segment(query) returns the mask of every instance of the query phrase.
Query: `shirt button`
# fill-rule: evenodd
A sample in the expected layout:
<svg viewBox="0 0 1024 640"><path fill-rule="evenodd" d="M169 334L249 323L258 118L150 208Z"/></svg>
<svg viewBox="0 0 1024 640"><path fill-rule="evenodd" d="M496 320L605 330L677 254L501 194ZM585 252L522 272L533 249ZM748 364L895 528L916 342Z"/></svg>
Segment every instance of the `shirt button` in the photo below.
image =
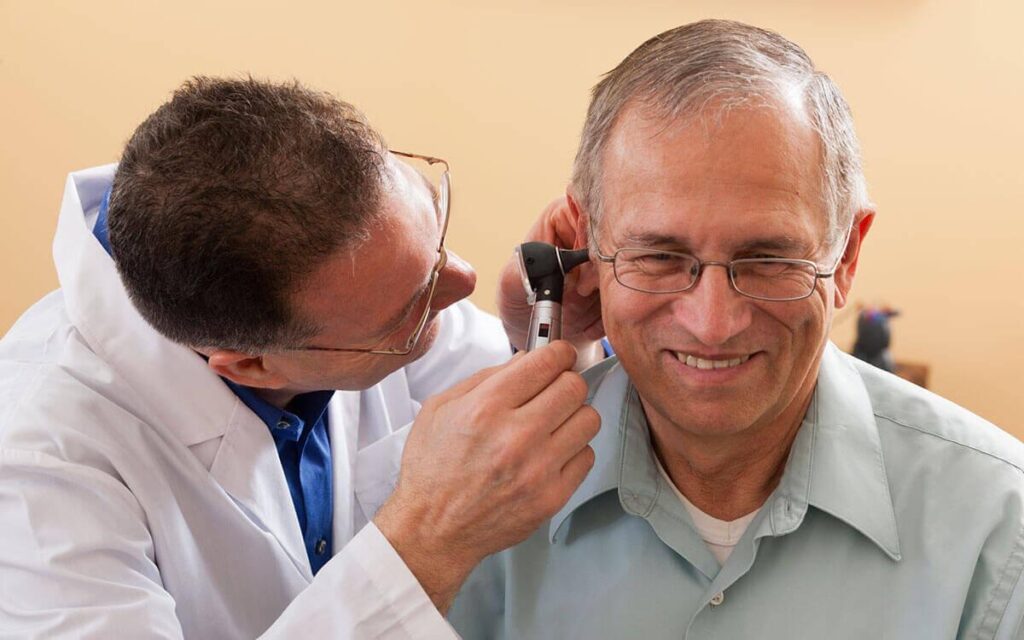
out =
<svg viewBox="0 0 1024 640"><path fill-rule="evenodd" d="M316 542L314 551L318 555L322 555L326 552L327 548L327 543L326 539L322 538Z"/></svg>
<svg viewBox="0 0 1024 640"><path fill-rule="evenodd" d="M710 599L709 603L712 607L716 607L724 602L724 592L719 592Z"/></svg>
<svg viewBox="0 0 1024 640"><path fill-rule="evenodd" d="M291 424L286 420L282 419L277 422L276 427L278 429L286 429L290 428Z"/></svg>

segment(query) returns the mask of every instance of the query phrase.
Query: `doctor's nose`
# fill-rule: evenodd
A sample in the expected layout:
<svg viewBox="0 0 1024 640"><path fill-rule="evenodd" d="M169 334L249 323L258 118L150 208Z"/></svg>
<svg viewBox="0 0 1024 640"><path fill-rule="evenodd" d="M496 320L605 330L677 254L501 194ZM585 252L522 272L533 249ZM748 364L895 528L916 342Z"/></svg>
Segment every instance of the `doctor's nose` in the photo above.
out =
<svg viewBox="0 0 1024 640"><path fill-rule="evenodd" d="M679 294L679 298L673 303L673 312L687 331L704 345L715 346L724 344L750 326L752 315L750 300L737 292L730 283L728 268L722 265L706 265L694 287Z"/></svg>
<svg viewBox="0 0 1024 640"><path fill-rule="evenodd" d="M475 289L477 274L471 265L455 253L447 250L447 262L438 275L438 279L434 298L431 305L435 311L439 311L469 296Z"/></svg>

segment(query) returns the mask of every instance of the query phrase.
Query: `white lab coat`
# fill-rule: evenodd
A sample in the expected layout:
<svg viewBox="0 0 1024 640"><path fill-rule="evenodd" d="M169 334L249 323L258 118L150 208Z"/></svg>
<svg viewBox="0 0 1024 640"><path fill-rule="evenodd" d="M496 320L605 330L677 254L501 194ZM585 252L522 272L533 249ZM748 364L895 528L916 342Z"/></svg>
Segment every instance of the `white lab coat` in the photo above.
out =
<svg viewBox="0 0 1024 640"><path fill-rule="evenodd" d="M313 578L284 474L269 430L192 351L162 338L134 311L111 260L90 233L98 205L115 169L109 165L69 175L53 249L61 287L28 310L0 343L0 638L250 638L260 636L286 638L456 638L392 547L369 520L393 489L405 434L422 401L478 369L506 360L510 348L498 321L463 302L444 312L438 341L427 355L364 392L337 392L329 407L334 480L334 558Z"/></svg>

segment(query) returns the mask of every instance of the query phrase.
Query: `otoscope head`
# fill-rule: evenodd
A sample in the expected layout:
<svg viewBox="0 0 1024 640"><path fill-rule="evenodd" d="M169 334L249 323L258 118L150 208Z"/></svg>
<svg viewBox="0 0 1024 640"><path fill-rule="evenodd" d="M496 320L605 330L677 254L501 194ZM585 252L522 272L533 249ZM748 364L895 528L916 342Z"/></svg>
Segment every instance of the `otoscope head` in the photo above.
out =
<svg viewBox="0 0 1024 640"><path fill-rule="evenodd" d="M558 248L551 244L540 242L526 242L516 248L520 272L527 294L531 299L531 304L537 300L550 300L558 303L562 301L565 275L572 269L588 260L588 251L584 249L573 251Z"/></svg>

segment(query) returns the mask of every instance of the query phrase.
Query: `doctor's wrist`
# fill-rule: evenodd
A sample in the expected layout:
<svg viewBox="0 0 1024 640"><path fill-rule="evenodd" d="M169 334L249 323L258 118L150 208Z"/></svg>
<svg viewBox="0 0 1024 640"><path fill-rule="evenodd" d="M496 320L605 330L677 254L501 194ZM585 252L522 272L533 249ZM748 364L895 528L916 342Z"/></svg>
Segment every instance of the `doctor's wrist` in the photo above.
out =
<svg viewBox="0 0 1024 640"><path fill-rule="evenodd" d="M398 504L392 499L382 507L374 518L374 523L392 546L442 615L446 614L462 585L482 558L460 545L457 540L448 541L434 531L429 518L413 509Z"/></svg>

